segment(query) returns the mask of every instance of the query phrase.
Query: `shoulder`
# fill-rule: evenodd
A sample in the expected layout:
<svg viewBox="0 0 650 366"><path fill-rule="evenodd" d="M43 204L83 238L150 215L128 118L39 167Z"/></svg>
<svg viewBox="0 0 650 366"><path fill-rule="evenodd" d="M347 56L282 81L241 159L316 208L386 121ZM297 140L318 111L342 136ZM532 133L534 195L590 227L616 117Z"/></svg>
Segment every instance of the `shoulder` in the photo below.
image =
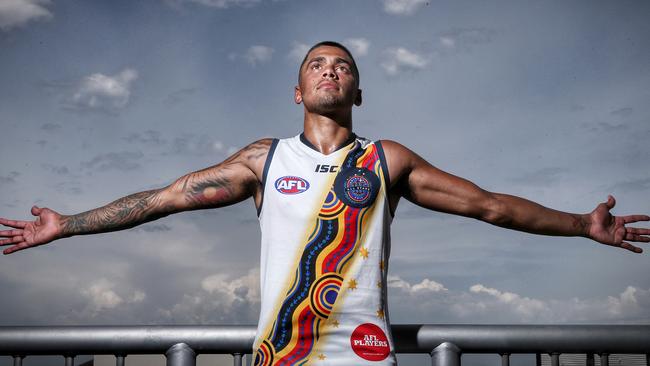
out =
<svg viewBox="0 0 650 366"><path fill-rule="evenodd" d="M231 156L228 160L236 160L240 162L253 162L265 158L274 143L278 139L270 138L264 138L253 142L247 145L237 152Z"/></svg>
<svg viewBox="0 0 650 366"><path fill-rule="evenodd" d="M391 186L396 184L416 166L421 158L410 149L398 142L391 140L378 140L377 142L381 145L385 158L391 180Z"/></svg>
<svg viewBox="0 0 650 366"><path fill-rule="evenodd" d="M269 152L277 141L275 138L262 138L247 145L232 155L223 162L226 164L236 164L245 166L253 172L256 176L260 177Z"/></svg>
<svg viewBox="0 0 650 366"><path fill-rule="evenodd" d="M388 163L393 165L397 164L401 166L405 165L410 166L415 163L416 159L419 158L418 155L408 148L400 143L392 140L379 140L376 142L380 143L380 144L388 161Z"/></svg>

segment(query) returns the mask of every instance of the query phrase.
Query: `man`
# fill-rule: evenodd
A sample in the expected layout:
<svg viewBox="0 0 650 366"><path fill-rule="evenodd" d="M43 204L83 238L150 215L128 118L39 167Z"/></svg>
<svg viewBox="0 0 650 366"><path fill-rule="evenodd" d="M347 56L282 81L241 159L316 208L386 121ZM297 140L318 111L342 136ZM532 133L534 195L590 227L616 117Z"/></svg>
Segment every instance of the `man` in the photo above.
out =
<svg viewBox="0 0 650 366"><path fill-rule="evenodd" d="M262 303L254 351L256 365L336 364L343 365L394 365L395 361L388 317L385 312L387 264L389 249L389 226L399 199L403 197L425 208L474 218L503 227L542 235L581 236L638 253L643 251L629 242L649 242L650 229L625 227L630 223L650 220L646 214L616 217L609 214L615 203L611 196L588 214L571 214L550 209L518 197L485 191L468 181L439 170L399 143L385 140L373 142L356 136L352 130L352 108L362 103L358 69L350 52L337 42L322 42L310 49L300 67L298 85L295 89L295 102L304 106L304 133L284 140L264 139L253 143L219 164L181 177L167 187L133 194L119 199L105 206L75 215L62 215L48 208L33 207L34 222L0 219L0 223L15 229L0 231L5 254L40 245L65 237L126 229L177 212L226 206L252 196L255 201L262 231L261 284Z"/></svg>

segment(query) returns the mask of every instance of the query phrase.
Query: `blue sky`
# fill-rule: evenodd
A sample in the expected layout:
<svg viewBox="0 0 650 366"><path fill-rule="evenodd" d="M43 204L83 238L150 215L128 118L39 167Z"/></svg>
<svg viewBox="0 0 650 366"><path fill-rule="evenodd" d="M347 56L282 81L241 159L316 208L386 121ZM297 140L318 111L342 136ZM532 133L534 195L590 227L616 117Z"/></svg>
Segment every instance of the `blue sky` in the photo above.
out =
<svg viewBox="0 0 650 366"><path fill-rule="evenodd" d="M4 0L0 6L0 125L4 135L0 150L0 216L27 220L31 204L43 205L68 215L93 208L130 193L166 185L185 173L218 163L236 150L261 137L289 137L302 131L302 109L291 101L299 62L308 46L323 39L344 42L356 56L365 103L354 111L355 132L372 139L393 139L403 143L443 170L470 179L485 189L519 195L560 210L586 213L612 193L619 201L614 213L650 213L650 146L650 43L649 4L644 1L469 2L409 0L302 1L228 0L109 1ZM259 306L258 278L259 228L251 200L225 209L180 214L124 232L74 238L0 258L0 325L65 324L114 324L255 323ZM389 306L393 323L650 323L650 257L603 246L578 238L549 238L508 231L468 219L429 212L402 201L394 221Z"/></svg>

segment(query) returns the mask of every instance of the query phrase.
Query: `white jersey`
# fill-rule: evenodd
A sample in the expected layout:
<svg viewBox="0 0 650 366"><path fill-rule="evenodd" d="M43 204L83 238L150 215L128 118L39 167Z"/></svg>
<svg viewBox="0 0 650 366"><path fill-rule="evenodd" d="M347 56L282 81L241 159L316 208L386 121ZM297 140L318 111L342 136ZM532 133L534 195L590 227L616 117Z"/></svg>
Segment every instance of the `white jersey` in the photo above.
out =
<svg viewBox="0 0 650 366"><path fill-rule="evenodd" d="M325 155L316 150L302 134L288 139L274 140L264 168L263 195L259 216L262 235L261 258L261 313L254 345L255 365L395 365L395 356L386 307L386 278L390 239L389 228L392 218L387 199L388 173L381 144L354 136L335 152Z"/></svg>

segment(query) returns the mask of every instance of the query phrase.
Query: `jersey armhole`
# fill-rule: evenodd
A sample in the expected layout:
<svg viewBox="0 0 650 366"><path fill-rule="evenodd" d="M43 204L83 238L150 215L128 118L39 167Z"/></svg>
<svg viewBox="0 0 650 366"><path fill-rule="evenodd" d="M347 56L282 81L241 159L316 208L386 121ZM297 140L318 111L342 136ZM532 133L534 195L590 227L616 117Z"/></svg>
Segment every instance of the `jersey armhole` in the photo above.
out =
<svg viewBox="0 0 650 366"><path fill-rule="evenodd" d="M391 217L395 217L394 213L395 214L390 206L390 199L389 201L388 196L390 189L390 179L389 172L385 155L381 140L377 140L375 143L379 157L382 169L384 182L385 186L387 203L388 204Z"/></svg>
<svg viewBox="0 0 650 366"><path fill-rule="evenodd" d="M265 188L268 172L275 150L280 139L274 138L268 152L264 166L261 184L262 186L262 192L260 204L257 210L257 216L259 217L264 202Z"/></svg>

